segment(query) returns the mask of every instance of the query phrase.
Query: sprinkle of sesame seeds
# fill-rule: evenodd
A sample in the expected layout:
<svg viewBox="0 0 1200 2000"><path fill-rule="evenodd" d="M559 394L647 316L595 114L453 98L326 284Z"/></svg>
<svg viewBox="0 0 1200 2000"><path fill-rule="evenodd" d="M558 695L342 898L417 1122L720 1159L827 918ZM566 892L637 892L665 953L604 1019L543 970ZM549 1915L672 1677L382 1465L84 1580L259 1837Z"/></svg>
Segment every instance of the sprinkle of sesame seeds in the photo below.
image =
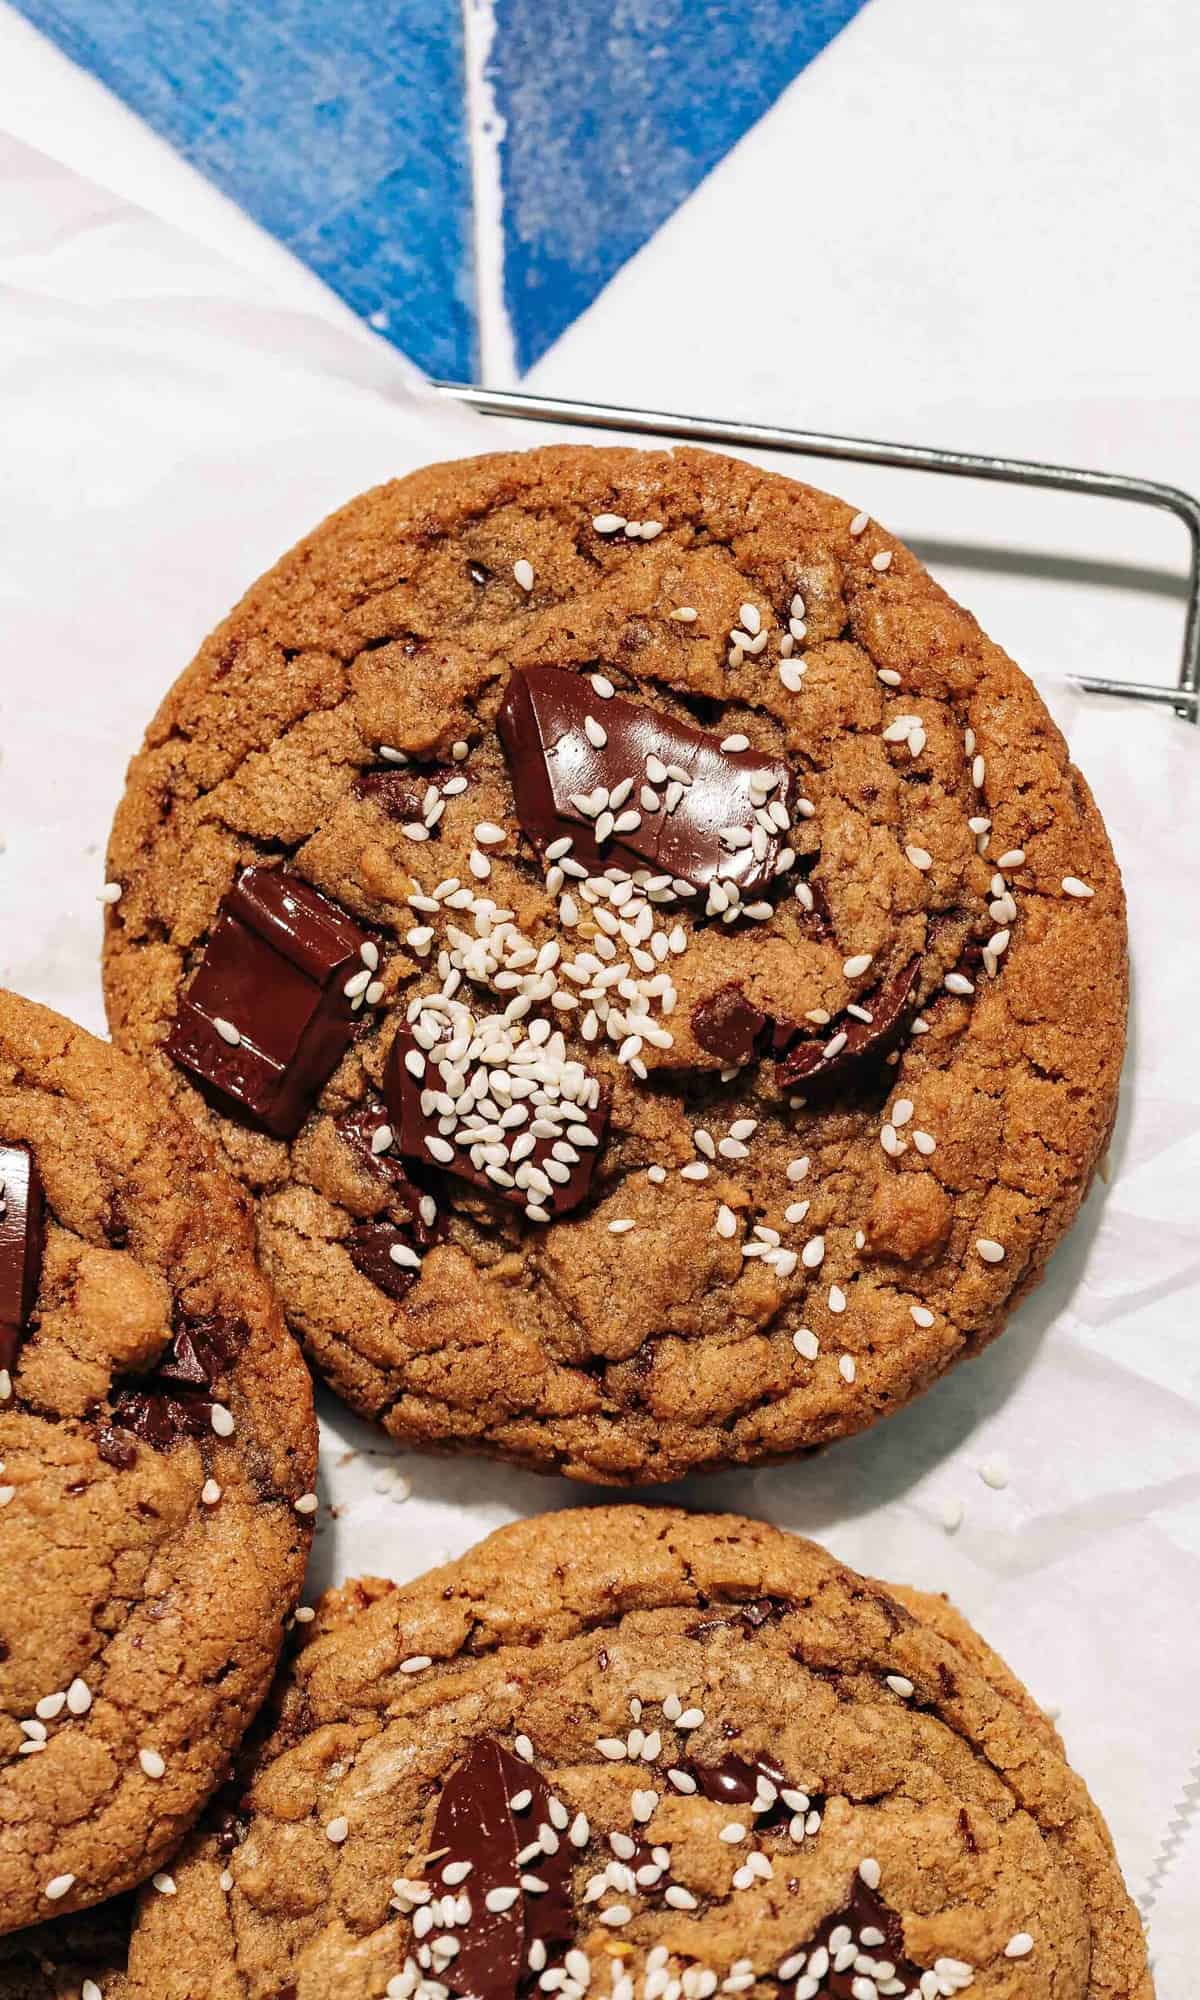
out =
<svg viewBox="0 0 1200 2000"><path fill-rule="evenodd" d="M111 906L116 904L120 899L123 892L121 883L114 881L107 881L98 893L98 899L104 904Z"/></svg>
<svg viewBox="0 0 1200 2000"><path fill-rule="evenodd" d="M226 1438L232 1435L235 1429L235 1420L231 1412L221 1404L213 1404L211 1412L211 1426L214 1433L219 1437Z"/></svg>
<svg viewBox="0 0 1200 2000"><path fill-rule="evenodd" d="M231 1046L239 1046L241 1042L241 1033L233 1024L223 1017L213 1017L212 1024L221 1039Z"/></svg>
<svg viewBox="0 0 1200 2000"><path fill-rule="evenodd" d="M854 1358L845 1352L839 1359L839 1372L843 1380L848 1384L853 1384L856 1378L856 1364Z"/></svg>
<svg viewBox="0 0 1200 2000"><path fill-rule="evenodd" d="M932 857L926 848L914 844L906 846L904 851L907 858L913 867L923 872L931 868L932 864Z"/></svg>
<svg viewBox="0 0 1200 2000"><path fill-rule="evenodd" d="M870 518L868 512L862 511L855 514L849 525L849 532L851 536L856 538L862 535L869 524Z"/></svg>
<svg viewBox="0 0 1200 2000"><path fill-rule="evenodd" d="M318 1496L311 1491L300 1496L294 1503L295 1511L302 1515L311 1515L317 1511L319 1504Z"/></svg>
<svg viewBox="0 0 1200 2000"><path fill-rule="evenodd" d="M871 1857L866 1857L860 1861L858 1869L859 1877L867 1888L875 1891L879 1888L881 1877L881 1871L878 1861Z"/></svg>
<svg viewBox="0 0 1200 2000"><path fill-rule="evenodd" d="M1028 1932L1017 1932L1008 1942L1004 1948L1004 1955L1011 1959L1026 1957L1034 1949L1034 1939Z"/></svg>
<svg viewBox="0 0 1200 2000"><path fill-rule="evenodd" d="M1085 899L1093 897L1095 893L1093 888L1075 876L1065 876L1062 880L1062 888L1067 895L1074 898Z"/></svg>
<svg viewBox="0 0 1200 2000"><path fill-rule="evenodd" d="M142 1770L147 1777L153 1780L162 1779L165 1774L165 1761L158 1751L143 1747L138 1753L138 1759Z"/></svg>
<svg viewBox="0 0 1200 2000"><path fill-rule="evenodd" d="M845 960L843 964L843 973L846 978L851 979L859 977L868 970L873 960L873 953L859 953Z"/></svg>
<svg viewBox="0 0 1200 2000"><path fill-rule="evenodd" d="M152 1885L157 1892L165 1896L174 1896L176 1892L176 1885L174 1877L166 1871L160 1871L152 1876Z"/></svg>
<svg viewBox="0 0 1200 2000"><path fill-rule="evenodd" d="M816 1335L809 1328L800 1328L793 1335L793 1345L797 1352L804 1358L808 1360L815 1360L819 1352L819 1342Z"/></svg>
<svg viewBox="0 0 1200 2000"><path fill-rule="evenodd" d="M994 1239L986 1238L981 1238L976 1241L976 1250L983 1261L990 1264L998 1264L1004 1260L1006 1253L1005 1247Z"/></svg>
<svg viewBox="0 0 1200 2000"><path fill-rule="evenodd" d="M75 1874L66 1873L54 1877L46 1885L44 1893L48 1901L57 1901L66 1896L76 1881Z"/></svg>
<svg viewBox="0 0 1200 2000"><path fill-rule="evenodd" d="M520 558L513 565L513 575L520 588L527 592L532 591L534 580L534 573L531 563L526 559Z"/></svg>
<svg viewBox="0 0 1200 2000"><path fill-rule="evenodd" d="M405 1674L414 1674L420 1672L429 1667L432 1663L431 1657L423 1654L417 1654L409 1657L399 1663L399 1671Z"/></svg>
<svg viewBox="0 0 1200 2000"><path fill-rule="evenodd" d="M892 551L880 551L871 558L871 567L878 572L884 572L890 568L892 561Z"/></svg>
<svg viewBox="0 0 1200 2000"><path fill-rule="evenodd" d="M886 1678L886 1684L895 1693L902 1698L906 1699L911 1697L915 1691L913 1682L901 1674L888 1674Z"/></svg>
<svg viewBox="0 0 1200 2000"><path fill-rule="evenodd" d="M1006 1463L1002 1458L993 1458L980 1463L978 1474L983 1483L993 1490L1002 1491L1008 1486L1010 1474Z"/></svg>
<svg viewBox="0 0 1200 2000"><path fill-rule="evenodd" d="M918 1327L927 1328L933 1325L935 1317L934 1313L927 1307L920 1305L912 1305L910 1309L910 1315L913 1321Z"/></svg>
<svg viewBox="0 0 1200 2000"><path fill-rule="evenodd" d="M804 665L790 660L784 659L778 667L778 677L785 689L794 694L798 694L802 690L806 669Z"/></svg>

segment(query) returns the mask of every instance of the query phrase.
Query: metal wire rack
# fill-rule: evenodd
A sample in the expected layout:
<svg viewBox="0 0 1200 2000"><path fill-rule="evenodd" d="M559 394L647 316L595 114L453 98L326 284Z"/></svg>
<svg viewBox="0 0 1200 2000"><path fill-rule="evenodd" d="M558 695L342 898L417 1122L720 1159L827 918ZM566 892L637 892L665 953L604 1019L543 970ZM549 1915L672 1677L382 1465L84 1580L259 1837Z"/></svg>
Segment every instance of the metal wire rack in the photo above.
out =
<svg viewBox="0 0 1200 2000"><path fill-rule="evenodd" d="M1139 683L1098 676L1072 676L1073 683L1084 691L1167 706L1192 724L1200 723L1200 501L1183 489L1147 479L1073 467L772 426L637 409L449 383L435 383L436 392L484 414L526 421L716 446L733 450L754 450L936 473L948 476L1068 492L1149 507L1172 514L1184 524L1189 537L1190 558L1182 655L1174 683Z"/></svg>

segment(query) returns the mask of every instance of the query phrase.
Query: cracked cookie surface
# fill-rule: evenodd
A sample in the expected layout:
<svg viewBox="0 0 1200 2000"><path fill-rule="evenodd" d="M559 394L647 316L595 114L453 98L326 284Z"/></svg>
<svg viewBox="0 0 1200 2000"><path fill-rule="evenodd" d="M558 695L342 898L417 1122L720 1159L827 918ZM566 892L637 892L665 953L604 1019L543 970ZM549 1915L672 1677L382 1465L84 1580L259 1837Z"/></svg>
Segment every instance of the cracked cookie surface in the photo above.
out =
<svg viewBox="0 0 1200 2000"><path fill-rule="evenodd" d="M44 1196L42 1228L26 1232L26 1298L2 1305L8 1246L0 1240L0 1860L0 1932L96 1902L145 1878L174 1846L216 1784L266 1689L303 1575L311 1529L293 1505L313 1484L316 1440L309 1377L256 1262L248 1202L191 1123L174 1115L132 1060L43 1008L0 993L0 1162L8 1225L20 1174L32 1164Z"/></svg>
<svg viewBox="0 0 1200 2000"><path fill-rule="evenodd" d="M1124 1034L1127 964L1121 881L1094 803L1032 685L890 535L833 498L717 455L561 447L433 467L352 501L255 585L168 694L133 765L112 835L104 978L113 1033L152 1065L180 1105L211 1128L256 1201L260 1250L293 1327L334 1389L404 1442L488 1452L579 1477L631 1483L784 1455L864 1428L995 1336L1073 1218L1112 1128ZM252 1060L251 1035L219 1015L167 1043L181 1008L201 993L217 918L249 870L284 872L333 905L346 953L341 1052L291 1136L276 1136L191 1079ZM544 1020L552 1098L573 1064L594 1088L591 1138L549 1119L517 1165L512 1095L489 1100L466 1129L440 1069L402 1104L387 1065L398 1030L431 1032L415 1056L439 1059L427 1006L445 993L469 1069L498 1018L521 1091L541 1060L532 1029ZM757 766L717 866L676 839L666 874L653 874L659 824L688 812L689 731L734 762ZM633 703L676 747L613 782ZM585 778L548 799L535 761L559 754L564 699L584 711L568 746ZM542 737L507 698L541 676ZM590 1186L556 1192L590 1145ZM444 1166L472 1142L475 1184Z"/></svg>
<svg viewBox="0 0 1200 2000"><path fill-rule="evenodd" d="M460 1994L557 1994L568 2000L705 2000L713 1994L794 1995L800 2000L927 2000L967 1992L981 2000L1151 2000L1142 1934L1102 1822L1049 1722L1007 1669L944 1600L862 1579L814 1545L745 1519L630 1507L561 1512L503 1529L458 1561L400 1588L369 1580L329 1594L279 1681L264 1734L238 1767L227 1811L203 1824L172 1869L173 1894L142 1892L126 1978L105 1981L103 2000L445 2000Z"/></svg>

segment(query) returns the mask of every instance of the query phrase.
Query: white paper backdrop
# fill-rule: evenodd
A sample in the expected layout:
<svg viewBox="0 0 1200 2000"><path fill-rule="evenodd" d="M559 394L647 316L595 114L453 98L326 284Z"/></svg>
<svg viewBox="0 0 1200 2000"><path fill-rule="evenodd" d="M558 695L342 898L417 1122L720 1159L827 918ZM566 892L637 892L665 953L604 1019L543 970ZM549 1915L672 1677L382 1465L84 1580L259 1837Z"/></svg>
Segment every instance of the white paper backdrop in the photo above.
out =
<svg viewBox="0 0 1200 2000"><path fill-rule="evenodd" d="M1200 1068L1193 1031L1200 962L1192 823L1200 807L1200 737L1170 716L1075 697L1058 688L1054 704L1105 811L1127 878L1136 969L1131 1051L1110 1187L1095 1191L1046 1281L997 1346L877 1432L800 1465L693 1484L688 1501L752 1511L821 1539L859 1568L949 1591L1060 1717L1070 1751L1109 1815L1129 1880L1148 1911L1162 1995L1182 1993L1195 1960L1194 1882L1200 1853L1200 1710L1194 1664L1200 1596L1200 1234ZM274 300L263 281L14 141L0 143L0 980L104 1032L97 968L102 851L126 761L167 684L246 583L324 512L360 488L427 460L507 442L498 427L432 403L396 354L322 309ZM311 1589L360 1570L408 1576L513 1516L593 1498L587 1491L472 1461L406 1459L326 1399L320 1528ZM908 529L898 487L857 471L851 496ZM1070 644L1044 577L1039 598L1037 664ZM981 1483L979 1463L1000 1456L1012 1473L1002 1492ZM1165 668L1177 636L1161 619L1146 628L1168 651L1139 669ZM965 1508L956 1534L941 1525L946 1502Z"/></svg>

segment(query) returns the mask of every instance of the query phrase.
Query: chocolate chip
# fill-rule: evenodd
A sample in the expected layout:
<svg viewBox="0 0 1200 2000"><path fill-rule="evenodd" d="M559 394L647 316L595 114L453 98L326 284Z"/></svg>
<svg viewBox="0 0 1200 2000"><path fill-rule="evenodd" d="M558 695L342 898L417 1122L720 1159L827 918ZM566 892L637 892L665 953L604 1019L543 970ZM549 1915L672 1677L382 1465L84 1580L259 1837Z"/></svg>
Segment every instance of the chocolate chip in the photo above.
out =
<svg viewBox="0 0 1200 2000"><path fill-rule="evenodd" d="M903 1927L899 1917L884 1901L879 1893L871 1889L857 1875L846 1907L825 1918L814 1935L794 1949L810 1954L821 1946L827 1947L833 1932L847 1926L856 1942L866 1928L879 1931L884 1942L867 1948L869 1957L890 1961L893 1968L891 1978L903 1985L904 1990L921 1991L922 1970L905 1957ZM855 2000L861 1977L852 1961L842 1972L830 1964L820 1991L831 2000Z"/></svg>
<svg viewBox="0 0 1200 2000"><path fill-rule="evenodd" d="M43 1188L32 1149L20 1143L0 1146L0 1368L11 1371L21 1344L21 1337L34 1310L42 1263L45 1225Z"/></svg>
<svg viewBox="0 0 1200 2000"><path fill-rule="evenodd" d="M249 1333L243 1320L218 1314L190 1315L176 1302L172 1342L152 1374L136 1382L118 1386L111 1398L112 1416L100 1422L96 1445L102 1459L125 1470L136 1458L135 1438L161 1451L170 1449L187 1437L199 1438L210 1434L214 1401L209 1393L231 1366Z"/></svg>
<svg viewBox="0 0 1200 2000"><path fill-rule="evenodd" d="M740 986L732 983L703 1000L693 1009L691 1020L694 1037L701 1047L720 1058L724 1063L741 1065L751 1062L759 1051L762 1037L769 1024L768 1017L747 1000Z"/></svg>
<svg viewBox="0 0 1200 2000"><path fill-rule="evenodd" d="M248 1328L243 1320L217 1315L188 1316L177 1304L175 1314L175 1330L169 1352L158 1364L157 1375L164 1381L190 1387L212 1388L220 1377L225 1374L248 1337Z"/></svg>
<svg viewBox="0 0 1200 2000"><path fill-rule="evenodd" d="M744 899L772 883L782 843L781 828L768 834L758 821L749 781L755 774L772 783L769 799L780 803L790 817L795 785L787 764L754 751L724 751L718 737L681 723L665 713L621 697L599 700L585 678L558 668L535 668L512 675L496 724L506 754L521 826L539 853L564 836L572 837L571 857L594 870L616 863L634 871L645 867L702 889L716 877L737 882ZM596 817L575 802L601 788L608 794L624 780L632 781L628 796L615 812L637 820L599 843L595 837ZM667 807L669 780L651 777L660 766L680 768L689 780L671 811ZM723 829L736 829L747 837L744 845L730 846L720 838ZM642 802L640 789L648 784L659 802L652 808Z"/></svg>
<svg viewBox="0 0 1200 2000"><path fill-rule="evenodd" d="M186 1438L201 1438L211 1433L212 1402L207 1396L173 1394L155 1386L144 1389L121 1389L113 1398L112 1431L122 1431L158 1450L169 1450Z"/></svg>
<svg viewBox="0 0 1200 2000"><path fill-rule="evenodd" d="M129 1469L136 1461L137 1447L132 1437L114 1428L110 1422L105 1421L99 1425L97 1433L97 1454L106 1462L119 1469Z"/></svg>
<svg viewBox="0 0 1200 2000"><path fill-rule="evenodd" d="M777 1066L776 1077L779 1088L786 1092L843 1082L879 1062L899 1044L913 1016L920 959L913 957L877 988L861 997L860 1005L873 1016L869 1024L845 1012L821 1029L819 1040L808 1033L794 1043ZM838 1044L836 1053L825 1054L831 1043Z"/></svg>
<svg viewBox="0 0 1200 2000"><path fill-rule="evenodd" d="M422 1096L428 1085L428 1074L436 1061L437 1044L432 1051L420 1050L407 1023L402 1025L394 1038L384 1072L383 1089L399 1151L414 1162L428 1164L430 1158L425 1139L439 1134L439 1113L422 1111ZM556 1217L577 1207L589 1193L600 1146L577 1146L578 1156L564 1181L552 1181L552 1193L542 1198L547 1212ZM504 1203L524 1209L529 1198L523 1188L498 1185L471 1157L471 1148L455 1146L453 1160L444 1166L444 1172L466 1181ZM607 1127L611 1101L611 1087L602 1085L598 1105L587 1114L587 1126L602 1140ZM554 1139L538 1138L528 1158L532 1166L541 1168L545 1160L553 1157ZM413 1052L425 1058L426 1071L421 1079L413 1076L405 1059ZM443 1022L444 1038L449 1039L449 1022Z"/></svg>
<svg viewBox="0 0 1200 2000"><path fill-rule="evenodd" d="M411 1219L418 1247L424 1248L434 1241L437 1225L426 1225L420 1213L422 1200L438 1197L437 1171L427 1168L412 1175L394 1146L376 1153L371 1142L383 1126L390 1124L390 1115L379 1099L370 1100L339 1116L333 1123L339 1137L352 1153L357 1169L389 1196L389 1202L401 1202Z"/></svg>
<svg viewBox="0 0 1200 2000"><path fill-rule="evenodd" d="M294 1137L319 1091L345 1052L354 1028L354 1008L344 989L348 976L365 970L360 951L367 935L348 914L297 875L287 870L256 866L246 869L222 904L203 959L179 1008L166 1045L169 1055L215 1093L221 1107L282 1138ZM240 1038L233 1043L215 1026L219 1020Z"/></svg>
<svg viewBox="0 0 1200 2000"><path fill-rule="evenodd" d="M723 1805L732 1806L752 1803L758 1797L759 1780L764 1780L781 1793L784 1789L806 1791L807 1787L796 1785L770 1757L764 1754L751 1762L731 1753L716 1764L684 1759L682 1767L693 1777L702 1796ZM755 1827L760 1830L783 1824L793 1816L792 1809L779 1797L768 1810L755 1816ZM818 1795L810 1794L810 1809L823 1810L824 1800Z"/></svg>
<svg viewBox="0 0 1200 2000"><path fill-rule="evenodd" d="M576 1932L572 1898L573 1850L562 1840L557 1851L522 1867L516 1857L535 1839L538 1827L550 1822L551 1790L538 1772L506 1751L494 1738L480 1738L444 1786L435 1816L431 1850L450 1850L437 1867L439 1877L452 1862L470 1861L470 1919L454 1930L460 1949L441 1976L453 1993L479 2000L510 2000L529 1983L529 1947L539 1939L549 1949L569 1942ZM516 1900L502 1912L487 1909L487 1898L494 1889L518 1889ZM537 1894L520 1888L521 1875L534 1875L547 1886ZM526 1790L532 1793L531 1805L518 1814L509 1802Z"/></svg>
<svg viewBox="0 0 1200 2000"><path fill-rule="evenodd" d="M346 1246L352 1261L361 1274L393 1300L399 1302L413 1286L419 1273L416 1269L397 1263L390 1254L394 1245L416 1252L412 1233L383 1218L360 1223L351 1230Z"/></svg>
<svg viewBox="0 0 1200 2000"><path fill-rule="evenodd" d="M368 799L378 806L389 819L402 824L421 820L427 783L411 770L402 768L390 768L361 774L351 787L358 797Z"/></svg>

